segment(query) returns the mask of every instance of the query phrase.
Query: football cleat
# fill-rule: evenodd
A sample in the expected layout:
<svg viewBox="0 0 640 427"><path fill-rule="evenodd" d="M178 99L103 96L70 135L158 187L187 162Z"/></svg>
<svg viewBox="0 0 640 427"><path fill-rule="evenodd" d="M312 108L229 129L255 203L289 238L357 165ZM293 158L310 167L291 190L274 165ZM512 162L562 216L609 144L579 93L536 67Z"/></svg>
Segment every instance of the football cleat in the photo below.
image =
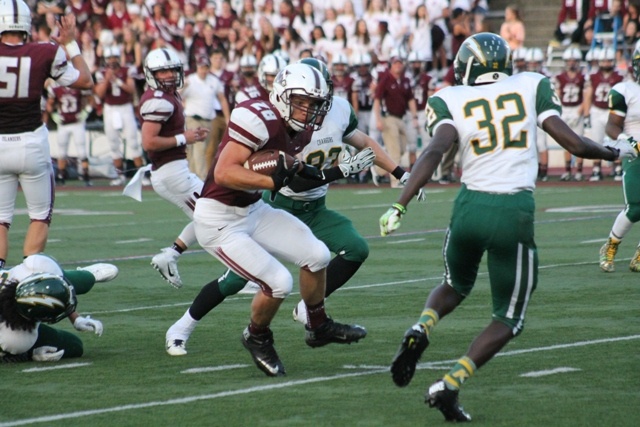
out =
<svg viewBox="0 0 640 427"><path fill-rule="evenodd" d="M458 404L458 398L459 390L451 390L447 388L443 380L439 380L430 386L425 396L425 402L431 407L437 408L444 416L446 421L463 422L471 421L471 416Z"/></svg>
<svg viewBox="0 0 640 427"><path fill-rule="evenodd" d="M306 326L308 321L307 316L307 312L306 305L302 299L296 306L293 311L293 317L294 321L296 321Z"/></svg>
<svg viewBox="0 0 640 427"><path fill-rule="evenodd" d="M172 248L168 247L162 249L160 253L154 256L151 261L151 265L158 271L163 278L173 286L178 289L182 287L182 281L181 281L177 266L177 260L180 254Z"/></svg>
<svg viewBox="0 0 640 427"><path fill-rule="evenodd" d="M603 272L615 272L614 258L617 252L618 248L620 242L613 242L610 237L605 244L601 248L599 253L600 257L600 267Z"/></svg>
<svg viewBox="0 0 640 427"><path fill-rule="evenodd" d="M250 353L257 367L261 370L268 376L285 376L285 370L283 365L279 358L274 346L273 331L258 335L254 335L250 333L248 327L243 331L242 338L242 344Z"/></svg>
<svg viewBox="0 0 640 427"><path fill-rule="evenodd" d="M614 174L614 180L618 182L623 180L623 173L622 166L619 165L615 167Z"/></svg>
<svg viewBox="0 0 640 427"><path fill-rule="evenodd" d="M121 186L125 185L126 181L126 178L123 176L118 176L118 177L110 181L109 185L112 186Z"/></svg>
<svg viewBox="0 0 640 427"><path fill-rule="evenodd" d="M562 174L560 178L560 181L569 181L571 180L571 176L570 172L566 172Z"/></svg>
<svg viewBox="0 0 640 427"><path fill-rule="evenodd" d="M246 285L237 293L242 294L255 294L261 289L260 286L253 282L250 281L246 283Z"/></svg>
<svg viewBox="0 0 640 427"><path fill-rule="evenodd" d="M406 331L399 348L392 361L390 369L392 375L392 379L395 384L400 387L404 387L409 384L415 372L416 365L425 349L429 346L429 340L424 328L421 324L417 323Z"/></svg>
<svg viewBox="0 0 640 427"><path fill-rule="evenodd" d="M598 182L602 180L602 175L600 171L594 171L589 179L590 182Z"/></svg>
<svg viewBox="0 0 640 427"><path fill-rule="evenodd" d="M83 267L78 267L76 270L87 271L94 275L96 283L107 282L112 280L116 278L119 272L118 268L115 265L106 263L98 263Z"/></svg>
<svg viewBox="0 0 640 427"><path fill-rule="evenodd" d="M330 343L350 344L366 337L367 332L364 327L357 325L348 325L335 322L329 317L323 324L316 328L312 329L305 325L306 332L305 341L307 345L313 348L324 346Z"/></svg>
<svg viewBox="0 0 640 427"><path fill-rule="evenodd" d="M167 339L166 344L166 352L171 356L183 356L187 354L186 347L186 340L180 339L174 338L176 339Z"/></svg>
<svg viewBox="0 0 640 427"><path fill-rule="evenodd" d="M578 182L582 181L583 179L583 174L581 172L577 172L574 176L574 180Z"/></svg>
<svg viewBox="0 0 640 427"><path fill-rule="evenodd" d="M632 258L629 266L631 271L636 272L640 272L640 246L638 246Z"/></svg>

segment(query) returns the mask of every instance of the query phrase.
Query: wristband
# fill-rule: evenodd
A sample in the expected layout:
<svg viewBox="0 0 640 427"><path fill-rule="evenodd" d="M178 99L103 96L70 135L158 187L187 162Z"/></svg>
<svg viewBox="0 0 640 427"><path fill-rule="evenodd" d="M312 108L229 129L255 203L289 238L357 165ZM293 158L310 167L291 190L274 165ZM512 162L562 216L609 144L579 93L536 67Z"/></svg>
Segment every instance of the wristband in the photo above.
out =
<svg viewBox="0 0 640 427"><path fill-rule="evenodd" d="M399 166L395 168L391 173L396 179L400 180L406 172L402 167Z"/></svg>
<svg viewBox="0 0 640 427"><path fill-rule="evenodd" d="M79 46L76 41L73 41L65 45L65 48L70 59L71 59L82 54L81 53Z"/></svg>
<svg viewBox="0 0 640 427"><path fill-rule="evenodd" d="M181 147L179 146L183 146L187 144L187 142L186 138L184 134L177 134L179 135L175 135L176 142L176 146Z"/></svg>
<svg viewBox="0 0 640 427"><path fill-rule="evenodd" d="M402 215L406 214L407 210L405 207L398 203L394 203L393 205L392 203L392 207L398 210Z"/></svg>

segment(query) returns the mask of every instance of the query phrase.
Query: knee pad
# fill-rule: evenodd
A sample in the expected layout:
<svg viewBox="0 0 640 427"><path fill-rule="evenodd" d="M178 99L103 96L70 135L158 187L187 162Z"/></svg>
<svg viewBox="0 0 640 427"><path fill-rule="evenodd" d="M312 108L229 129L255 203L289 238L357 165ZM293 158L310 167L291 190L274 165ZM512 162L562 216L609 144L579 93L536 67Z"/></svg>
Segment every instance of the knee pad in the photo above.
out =
<svg viewBox="0 0 640 427"><path fill-rule="evenodd" d="M369 246L364 238L358 238L350 241L348 246L344 248L343 253L340 254L345 260L362 263L368 258L369 254Z"/></svg>

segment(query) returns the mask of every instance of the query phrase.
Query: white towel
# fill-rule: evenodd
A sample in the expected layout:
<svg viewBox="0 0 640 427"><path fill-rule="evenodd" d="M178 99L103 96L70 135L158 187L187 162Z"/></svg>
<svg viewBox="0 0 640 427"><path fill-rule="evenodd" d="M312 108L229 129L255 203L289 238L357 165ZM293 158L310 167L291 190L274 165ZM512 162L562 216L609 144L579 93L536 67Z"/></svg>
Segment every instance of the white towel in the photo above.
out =
<svg viewBox="0 0 640 427"><path fill-rule="evenodd" d="M129 197L141 202L142 198L142 179L145 173L151 170L151 164L147 165L139 168L135 175L131 179L130 181L125 187L122 194Z"/></svg>

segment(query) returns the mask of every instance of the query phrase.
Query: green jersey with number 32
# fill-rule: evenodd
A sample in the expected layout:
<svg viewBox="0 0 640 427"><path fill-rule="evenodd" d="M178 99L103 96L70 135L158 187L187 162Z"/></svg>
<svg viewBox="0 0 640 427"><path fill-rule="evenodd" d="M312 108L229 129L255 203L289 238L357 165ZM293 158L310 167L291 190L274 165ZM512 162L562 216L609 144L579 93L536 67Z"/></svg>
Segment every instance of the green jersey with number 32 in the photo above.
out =
<svg viewBox="0 0 640 427"><path fill-rule="evenodd" d="M538 154L536 144L537 129L548 117L561 114L561 104L548 78L538 73L524 72L494 83L474 86L454 86L443 89L429 98L426 113L429 132L432 136L439 125L446 123L453 125L457 131L462 174L461 180L470 190L497 193L513 193L524 190L533 191L538 171Z"/></svg>
<svg viewBox="0 0 640 427"><path fill-rule="evenodd" d="M330 110L327 114L320 129L314 132L310 143L305 147L300 155L303 161L320 169L325 169L336 165L336 161L344 146L342 140L352 135L357 129L358 122L354 110L346 99L334 96ZM328 184L311 190L296 193L287 187L283 187L280 192L286 196L297 200L312 201L326 195L328 188Z"/></svg>

